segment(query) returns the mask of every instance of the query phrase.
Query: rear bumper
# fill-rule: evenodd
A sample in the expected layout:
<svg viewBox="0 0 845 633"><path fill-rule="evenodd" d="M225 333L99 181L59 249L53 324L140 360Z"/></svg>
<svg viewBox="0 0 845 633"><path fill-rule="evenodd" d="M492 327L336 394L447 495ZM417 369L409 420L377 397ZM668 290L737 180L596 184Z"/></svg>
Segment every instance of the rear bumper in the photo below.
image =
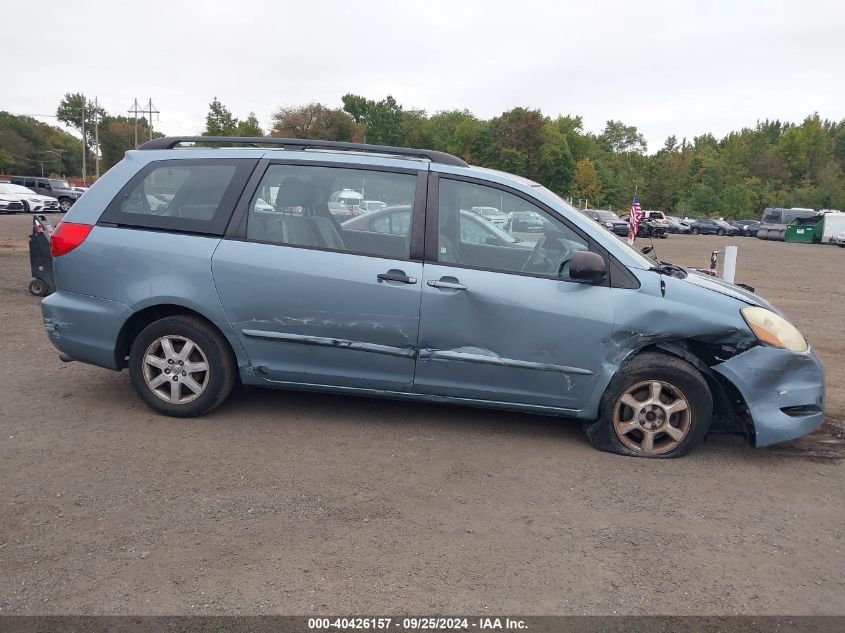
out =
<svg viewBox="0 0 845 633"><path fill-rule="evenodd" d="M737 388L744 399L752 420L754 432L754 445L760 447L794 439L815 431L821 425L824 414L824 372L819 358L812 350L802 353L768 347L758 346L713 367L713 370L725 377Z"/></svg>
<svg viewBox="0 0 845 633"><path fill-rule="evenodd" d="M42 313L46 332L52 343L59 351L76 360L111 369L119 369L115 357L115 347L120 328L134 311L123 304L108 300L59 290L42 300Z"/></svg>

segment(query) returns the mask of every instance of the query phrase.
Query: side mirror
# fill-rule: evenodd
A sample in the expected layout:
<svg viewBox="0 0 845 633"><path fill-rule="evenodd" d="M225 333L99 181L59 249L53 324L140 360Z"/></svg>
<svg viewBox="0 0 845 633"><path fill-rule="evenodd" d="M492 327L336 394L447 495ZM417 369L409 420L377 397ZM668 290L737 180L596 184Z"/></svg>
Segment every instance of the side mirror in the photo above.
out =
<svg viewBox="0 0 845 633"><path fill-rule="evenodd" d="M488 245L492 245L497 246L501 245L501 240L497 237L493 235L487 235L485 239L486 244Z"/></svg>
<svg viewBox="0 0 845 633"><path fill-rule="evenodd" d="M606 276L606 268L604 258L599 254L584 250L574 251L572 256L569 268L569 278L576 280L580 280L588 282L596 282L602 279Z"/></svg>

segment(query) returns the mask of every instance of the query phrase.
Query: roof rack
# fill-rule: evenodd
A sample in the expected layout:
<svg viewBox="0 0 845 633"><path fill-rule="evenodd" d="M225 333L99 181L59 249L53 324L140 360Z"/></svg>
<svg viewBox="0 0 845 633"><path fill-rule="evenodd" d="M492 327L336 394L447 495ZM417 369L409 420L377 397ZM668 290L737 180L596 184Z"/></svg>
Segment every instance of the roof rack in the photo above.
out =
<svg viewBox="0 0 845 633"><path fill-rule="evenodd" d="M430 150L334 141L264 137L210 136L174 136L154 139L141 145L138 149L147 150L173 149L178 145L184 143L214 143L258 146L265 145L274 145L286 149L304 150L309 149L325 149L346 151L376 153L389 155L406 156L425 159L437 163L455 166L465 167L469 166L465 161L448 153Z"/></svg>

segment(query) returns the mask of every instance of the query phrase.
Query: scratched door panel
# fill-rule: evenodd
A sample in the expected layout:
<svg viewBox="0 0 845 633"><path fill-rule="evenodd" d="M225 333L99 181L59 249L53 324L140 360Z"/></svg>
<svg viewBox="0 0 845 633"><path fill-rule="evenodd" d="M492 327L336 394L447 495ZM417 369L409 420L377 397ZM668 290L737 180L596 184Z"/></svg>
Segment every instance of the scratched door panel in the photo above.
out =
<svg viewBox="0 0 845 633"><path fill-rule="evenodd" d="M420 284L378 280L378 275L393 270L404 272L409 278L420 279L422 271L421 263L268 244L223 239L214 256L213 265L214 280L229 319L251 360L253 380L403 391L410 391L413 374L419 320Z"/></svg>
<svg viewBox="0 0 845 633"><path fill-rule="evenodd" d="M606 355L613 319L610 288L521 275L426 263L425 267L420 319L419 352L414 387L415 392L482 400L529 404L577 410L583 407L592 392ZM450 277L466 289L437 288L428 283Z"/></svg>

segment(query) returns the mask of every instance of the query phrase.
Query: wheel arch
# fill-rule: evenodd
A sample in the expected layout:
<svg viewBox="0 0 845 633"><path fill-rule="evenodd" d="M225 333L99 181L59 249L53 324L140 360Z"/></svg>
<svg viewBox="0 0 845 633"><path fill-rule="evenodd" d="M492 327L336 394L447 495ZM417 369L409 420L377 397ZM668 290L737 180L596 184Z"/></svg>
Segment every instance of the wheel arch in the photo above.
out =
<svg viewBox="0 0 845 633"><path fill-rule="evenodd" d="M140 332L150 324L163 318L174 316L189 316L199 319L215 330L226 342L237 368L240 359L230 338L213 320L195 309L183 305L171 303L160 303L145 307L135 312L124 322L117 336L115 347L115 365L118 370L125 368L132 344Z"/></svg>
<svg viewBox="0 0 845 633"><path fill-rule="evenodd" d="M739 390L726 378L710 369L714 363L713 350L712 346L694 339L680 339L674 341L651 343L631 352L617 368L617 372L637 356L646 352L657 352L677 357L693 366L702 375L710 390L713 401L712 431L730 433L741 432L753 439L755 435L751 418L747 413L747 406Z"/></svg>

